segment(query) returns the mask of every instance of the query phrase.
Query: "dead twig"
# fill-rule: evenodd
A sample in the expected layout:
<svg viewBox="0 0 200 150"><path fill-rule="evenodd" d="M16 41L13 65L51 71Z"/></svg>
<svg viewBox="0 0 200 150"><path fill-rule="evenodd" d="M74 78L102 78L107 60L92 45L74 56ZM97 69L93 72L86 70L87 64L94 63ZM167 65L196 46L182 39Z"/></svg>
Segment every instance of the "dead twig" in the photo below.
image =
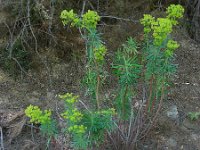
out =
<svg viewBox="0 0 200 150"><path fill-rule="evenodd" d="M99 16L102 18L109 18L118 20L131 22L135 23L139 23L139 20L135 20L126 18L124 18L113 16L107 15L109 16Z"/></svg>
<svg viewBox="0 0 200 150"><path fill-rule="evenodd" d="M58 103L56 101L56 113L60 120L64 122L64 120L60 115L58 111Z"/></svg>
<svg viewBox="0 0 200 150"><path fill-rule="evenodd" d="M81 14L81 18L83 16L85 9L86 1L84 0L83 3Z"/></svg>
<svg viewBox="0 0 200 150"><path fill-rule="evenodd" d="M0 150L4 150L3 135L3 131L1 125L0 127L0 136L1 134L0 138L0 142L1 146L0 144Z"/></svg>
<svg viewBox="0 0 200 150"><path fill-rule="evenodd" d="M88 112L92 113L87 107L83 101L79 100L79 101L85 108Z"/></svg>
<svg viewBox="0 0 200 150"><path fill-rule="evenodd" d="M33 37L33 38L35 42L35 46L34 48L36 53L44 65L47 71L48 80L49 82L50 88L52 87L52 83L51 72L49 67L47 63L47 61L45 61L44 57L41 56L38 51L38 41L36 37L32 28L30 17L31 17L30 14L30 10L31 12L30 7L30 0L27 0L27 15L29 28Z"/></svg>

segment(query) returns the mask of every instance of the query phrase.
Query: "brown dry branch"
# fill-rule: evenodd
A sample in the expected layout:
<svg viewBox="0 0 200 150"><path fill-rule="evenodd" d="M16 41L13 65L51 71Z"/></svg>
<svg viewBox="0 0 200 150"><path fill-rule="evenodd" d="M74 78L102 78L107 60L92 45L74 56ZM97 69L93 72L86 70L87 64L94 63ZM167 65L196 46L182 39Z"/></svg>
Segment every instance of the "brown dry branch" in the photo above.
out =
<svg viewBox="0 0 200 150"><path fill-rule="evenodd" d="M30 0L27 0L27 11L28 25L32 35L35 42L35 46L34 49L36 53L46 68L47 71L48 81L50 88L52 87L52 82L51 73L50 69L51 70L47 62L48 61L44 61L46 60L39 54L38 49L38 41L35 34L34 33L31 22L30 17L31 19L30 10L31 12L30 5Z"/></svg>

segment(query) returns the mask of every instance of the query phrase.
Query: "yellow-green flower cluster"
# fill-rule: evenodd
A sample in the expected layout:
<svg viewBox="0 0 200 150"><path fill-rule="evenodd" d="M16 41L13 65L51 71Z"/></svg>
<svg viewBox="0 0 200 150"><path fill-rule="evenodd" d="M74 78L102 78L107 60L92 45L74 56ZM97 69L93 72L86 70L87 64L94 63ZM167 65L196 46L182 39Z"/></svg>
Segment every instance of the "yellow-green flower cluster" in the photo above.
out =
<svg viewBox="0 0 200 150"><path fill-rule="evenodd" d="M59 95L59 98L65 101L66 103L73 104L78 101L78 96L73 96L73 94L71 93L67 93L63 95Z"/></svg>
<svg viewBox="0 0 200 150"><path fill-rule="evenodd" d="M178 19L182 17L183 17L184 9L181 5L170 5L167 9L167 14L168 14L166 18L159 18L155 20L155 18L150 15L145 14L143 18L143 19L140 20L141 23L144 27L144 34L147 35L152 32L154 41L154 45L159 46L163 43L164 39L165 41L167 37L172 31L172 27L178 23L177 20Z"/></svg>
<svg viewBox="0 0 200 150"><path fill-rule="evenodd" d="M64 26L68 24L70 24L73 28L75 26L79 26L80 24L80 20L77 15L77 14L74 13L73 10L67 11L68 10L63 10L61 13L60 17Z"/></svg>
<svg viewBox="0 0 200 150"><path fill-rule="evenodd" d="M161 45L163 42L172 31L172 24L170 20L171 19L165 18L159 18L155 21L157 22L153 22L152 25L153 32L154 44L157 46Z"/></svg>
<svg viewBox="0 0 200 150"><path fill-rule="evenodd" d="M86 28L87 29L95 29L97 25L97 23L100 19L100 17L97 13L97 12L89 10L83 15L82 22L82 27Z"/></svg>
<svg viewBox="0 0 200 150"><path fill-rule="evenodd" d="M79 112L77 108L75 108L71 110L67 110L63 113L62 114L63 118L68 119L72 122L74 123L78 122L82 119L83 115L80 111Z"/></svg>
<svg viewBox="0 0 200 150"><path fill-rule="evenodd" d="M82 125L80 125L80 123L83 117L83 114L78 110L74 104L74 103L78 101L78 96L73 96L73 94L71 93L67 93L63 95L59 95L59 97L65 101L67 108L61 115L63 118L67 120L68 124L68 128L67 130L72 133L77 134L84 134L86 130L86 127Z"/></svg>
<svg viewBox="0 0 200 150"><path fill-rule="evenodd" d="M68 131L76 134L83 134L87 131L85 130L88 128L83 125L73 125L75 126L70 126L68 129Z"/></svg>
<svg viewBox="0 0 200 150"><path fill-rule="evenodd" d="M174 4L170 5L167 9L167 15L168 13L167 18L169 18L170 19L173 25L174 25L178 24L177 19L182 18L183 17L184 9L181 5L175 5Z"/></svg>
<svg viewBox="0 0 200 150"><path fill-rule="evenodd" d="M167 44L167 48L165 52L165 56L167 57L171 57L173 54L175 49L176 50L179 46L179 45L176 41L170 40L169 40Z"/></svg>
<svg viewBox="0 0 200 150"><path fill-rule="evenodd" d="M100 17L97 13L97 12L89 10L84 14L82 18L78 17L78 15L77 14L72 11L74 10L66 11L68 10L63 10L61 13L60 17L64 26L68 24L70 24L72 27L76 26L77 27L86 28L87 30L94 29L96 28L97 24L100 19Z"/></svg>
<svg viewBox="0 0 200 150"><path fill-rule="evenodd" d="M100 46L94 49L94 56L96 61L99 62L103 61L104 59L105 54L106 54L107 49L102 43Z"/></svg>
<svg viewBox="0 0 200 150"><path fill-rule="evenodd" d="M141 23L144 27L144 33L145 35L151 32L151 25L154 21L155 23L155 18L148 14L144 14L144 16L140 21Z"/></svg>
<svg viewBox="0 0 200 150"><path fill-rule="evenodd" d="M27 116L31 119L30 122L32 123L36 123L47 124L51 122L51 111L49 110L44 110L44 112L40 110L41 109L37 106L35 106L31 105L27 107L25 111L26 116Z"/></svg>
<svg viewBox="0 0 200 150"><path fill-rule="evenodd" d="M172 32L172 24L170 19L166 18L158 18L156 21L155 18L150 15L146 14L145 14L143 18L143 19L140 20L141 23L144 27L144 34L147 35L152 31L153 31L154 44L158 46L162 44L162 42L166 39L168 34Z"/></svg>

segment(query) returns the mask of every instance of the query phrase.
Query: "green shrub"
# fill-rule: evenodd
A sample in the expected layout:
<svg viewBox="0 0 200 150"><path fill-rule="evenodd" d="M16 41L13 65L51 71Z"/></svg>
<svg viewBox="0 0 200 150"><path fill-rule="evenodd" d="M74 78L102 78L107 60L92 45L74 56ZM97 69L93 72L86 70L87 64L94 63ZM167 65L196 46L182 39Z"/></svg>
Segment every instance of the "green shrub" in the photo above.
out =
<svg viewBox="0 0 200 150"><path fill-rule="evenodd" d="M27 107L25 111L26 116L30 118L30 123L39 124L40 124L40 129L42 134L48 138L47 147L49 146L49 141L50 143L51 139L56 137L58 131L57 130L57 125L55 120L53 119L52 118L52 114L51 110L46 110L42 111L38 106L35 106L31 105Z"/></svg>

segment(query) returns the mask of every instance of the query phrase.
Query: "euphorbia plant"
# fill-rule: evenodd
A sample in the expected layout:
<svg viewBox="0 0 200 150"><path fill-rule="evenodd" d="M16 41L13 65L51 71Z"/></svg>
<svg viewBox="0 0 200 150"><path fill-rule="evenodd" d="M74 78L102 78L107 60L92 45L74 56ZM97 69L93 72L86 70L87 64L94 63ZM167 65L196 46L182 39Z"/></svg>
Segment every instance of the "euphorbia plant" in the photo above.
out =
<svg viewBox="0 0 200 150"><path fill-rule="evenodd" d="M51 110L46 110L42 111L38 106L35 106L31 105L27 107L25 111L26 116L30 118L30 123L38 124L40 125L40 129L43 134L44 135L48 137L47 147L49 146L49 142L50 142L52 138L55 138L58 132L57 130L57 126L56 121L52 118L52 114Z"/></svg>
<svg viewBox="0 0 200 150"><path fill-rule="evenodd" d="M137 44L134 39L130 38L129 38L127 42L128 43L123 44L122 49L120 49L117 51L114 63L112 66L113 69L115 74L119 79L118 84L119 82L119 88L117 89L118 93L117 97L116 98L116 106L119 114L123 119L127 119L129 116L131 112L132 99L135 95L134 86L135 86L140 75L141 70L141 66L139 63L138 57Z"/></svg>
<svg viewBox="0 0 200 150"><path fill-rule="evenodd" d="M98 111L94 110L79 110L76 105L78 102L78 96L74 96L74 95L70 93L67 93L63 95L58 96L65 102L65 111L61 114L65 120L66 122L66 127L65 131L69 133L71 135L72 139L72 143L74 148L83 149L87 149L95 144L95 146L98 146L104 139L104 135L107 130L112 130L113 128L113 115L115 115L115 110L111 108L111 109L102 110Z"/></svg>
<svg viewBox="0 0 200 150"><path fill-rule="evenodd" d="M180 46L179 45L176 41L172 40L171 36L170 35L173 29L173 26L178 24L178 23L177 19L181 18L183 16L184 10L182 6L180 5L170 5L167 9L166 14L167 12L167 17L165 18L158 18L156 19L150 15L145 14L143 19L141 19L141 23L144 27L145 42L143 50L143 63L144 69L145 81L148 85L148 97L146 105L146 110L148 110L148 112L153 111L153 108L156 102L160 100L166 92L168 84L168 82L172 74L175 72L176 68L174 64L172 63L175 49L176 49Z"/></svg>
<svg viewBox="0 0 200 150"><path fill-rule="evenodd" d="M63 25L69 25L73 27L75 26L76 27L85 30L85 34L81 37L85 39L86 43L87 62L86 67L86 74L83 81L87 88L87 94L91 95L93 97L90 99L95 99L96 103L95 103L97 108L100 109L100 102L99 93L101 84L105 75L104 74L103 67L104 57L106 53L107 49L101 40L100 36L97 31L96 29L97 23L100 19L100 17L97 13L97 12L89 10L84 14L80 17L71 10L70 11L64 10L61 14L60 18L62 19Z"/></svg>

